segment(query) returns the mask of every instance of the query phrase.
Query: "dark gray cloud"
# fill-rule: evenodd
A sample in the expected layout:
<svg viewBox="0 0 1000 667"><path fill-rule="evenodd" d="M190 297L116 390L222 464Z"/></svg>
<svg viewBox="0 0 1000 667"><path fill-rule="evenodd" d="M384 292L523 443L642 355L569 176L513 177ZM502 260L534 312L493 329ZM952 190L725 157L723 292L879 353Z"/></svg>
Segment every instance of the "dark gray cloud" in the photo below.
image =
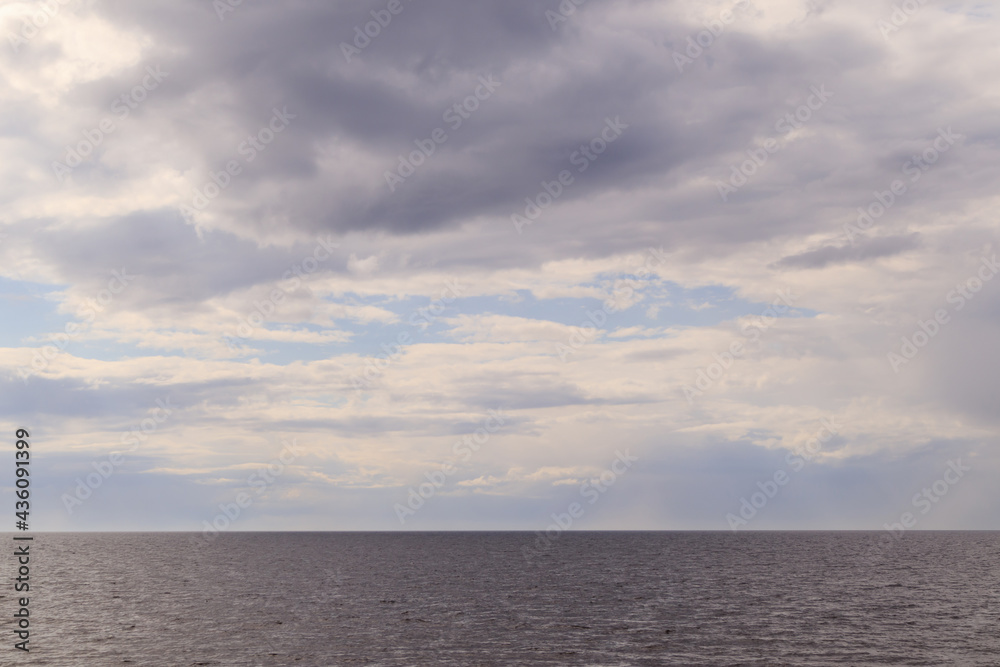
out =
<svg viewBox="0 0 1000 667"><path fill-rule="evenodd" d="M480 217L502 224L569 164L571 153L598 135L606 118L620 117L630 128L559 198L559 206L607 200L589 216L567 220L553 208L531 232L544 248L544 257L614 254L654 244L668 248L706 244L715 252L747 242L834 230L830 221L870 202L872 187L887 188L905 160L949 124L964 133L966 145L985 148L973 160L967 148L961 170L950 155L902 198L882 223L891 226L916 206L940 211L985 182L976 169L994 149L997 122L969 101L978 95L971 82L939 70L888 74L893 54L878 32L826 20L819 4L795 19L795 29L763 39L738 21L681 73L670 55L703 26L683 20L641 20L663 10L659 3L590 1L554 32L544 14L558 3L438 0L410 4L350 63L340 49L383 3L244 2L220 22L210 4L188 0L143 3L101 2L83 10L152 41L141 62L68 90L78 116L47 152L55 158L153 63L171 74L126 123L176 151L145 156L145 169L166 160L190 182L189 196L237 154L241 142L266 124L274 108L286 108L297 117L211 205L212 225L256 235L267 235L278 222L306 232L414 234L450 228ZM805 123L805 133L784 147L725 205L717 200L708 182L701 191L679 185L692 179L725 180L755 142L765 137L784 138L774 125L822 84L834 97ZM437 127L448 129L449 140L393 193L382 176ZM97 159L78 168L68 188L119 195L123 174L103 164L116 138L111 136ZM457 131L449 130L441 113L474 91L479 77L493 75L503 84ZM487 258L470 243L444 261L534 266L543 259L532 247L515 254L500 245ZM45 51L17 56L45 60Z"/></svg>
<svg viewBox="0 0 1000 667"><path fill-rule="evenodd" d="M634 33L602 29L594 20L614 4L595 0L558 31L549 30L543 3L436 1L410 4L352 63L346 62L339 46L384 3L368 2L357 5L299 2L277 6L246 2L220 24L203 3L102 4L98 11L114 22L154 36L156 47L147 57L171 71L170 81L143 112L170 115L171 135L197 149L199 170L217 169L234 154L238 138L261 127L276 104L298 115L293 123L223 196L243 225L260 229L271 215L285 215L295 225L316 231L383 230L405 234L452 225L477 216L508 216L566 167L571 153L598 134L606 117L619 117L631 127L566 193L560 203L649 186L695 170L727 176L727 154L751 145L754 135L774 133L773 122L808 96L810 86L824 84L835 92L834 102L809 123L815 131L836 123L851 139L832 142L819 136L774 158L773 178L794 177L793 189L816 179L844 178L833 169L864 155L848 156L850 147L894 137L915 139L934 128L900 124L895 108L921 98L929 82L860 79L856 73L886 61L885 47L871 35L844 28L821 29L814 16L784 39L759 40L735 26L682 74L675 69L670 52L702 27L695 24L651 24ZM442 111L471 93L480 75L495 75L503 84L395 193L386 188L381 174L442 123ZM320 168L320 146L335 140L362 147L374 162L364 162L370 188L348 187ZM660 238L692 233L686 222L694 215L701 235L715 239L713 213L700 204L695 209L673 200L651 210ZM790 233L811 226L795 211L782 212L751 210L759 224L742 227L738 237ZM864 194L862 170L831 192L847 207ZM119 81L92 83L89 97L103 99L126 84L129 76L119 74ZM727 234L732 238L735 206L722 214ZM771 184L760 180L747 190L767 192ZM961 84L953 80L948 95L962 95ZM259 196L265 185L284 194ZM954 110L939 122L959 123ZM896 156L886 156L884 168L895 168ZM222 94L226 104L206 104ZM634 9L649 3L624 3Z"/></svg>
<svg viewBox="0 0 1000 667"><path fill-rule="evenodd" d="M917 232L903 236L880 237L860 240L855 243L836 246L830 245L811 251L783 258L773 265L777 268L796 268L817 269L833 264L862 261L893 256L920 246L920 236Z"/></svg>
<svg viewBox="0 0 1000 667"><path fill-rule="evenodd" d="M298 243L288 247L260 247L255 243L223 232L207 231L199 234L193 226L184 224L176 210L157 210L115 218L95 228L77 228L61 226L54 220L28 222L8 228L11 238L25 251L48 263L60 267L58 281L78 286L89 285L95 293L104 288L113 270L126 269L126 276L135 279L116 299L115 308L129 307L139 309L167 306L195 306L207 299L258 284L279 281L314 252L318 243ZM335 247L333 256L321 264L323 272L343 272L347 253Z"/></svg>

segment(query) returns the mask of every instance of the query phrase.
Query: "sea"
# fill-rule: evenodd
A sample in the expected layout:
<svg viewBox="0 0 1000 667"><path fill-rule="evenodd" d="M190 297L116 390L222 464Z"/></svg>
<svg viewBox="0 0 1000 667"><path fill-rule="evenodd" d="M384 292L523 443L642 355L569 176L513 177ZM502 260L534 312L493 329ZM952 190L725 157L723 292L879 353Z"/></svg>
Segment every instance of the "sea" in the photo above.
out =
<svg viewBox="0 0 1000 667"><path fill-rule="evenodd" d="M698 665L721 666L834 665L1000 665L1000 533L996 532L577 532L222 533L211 539L187 533L35 533L31 548L29 653L16 650L13 546L0 559L5 582L0 593L0 665L108 666L271 665L454 665Z"/></svg>

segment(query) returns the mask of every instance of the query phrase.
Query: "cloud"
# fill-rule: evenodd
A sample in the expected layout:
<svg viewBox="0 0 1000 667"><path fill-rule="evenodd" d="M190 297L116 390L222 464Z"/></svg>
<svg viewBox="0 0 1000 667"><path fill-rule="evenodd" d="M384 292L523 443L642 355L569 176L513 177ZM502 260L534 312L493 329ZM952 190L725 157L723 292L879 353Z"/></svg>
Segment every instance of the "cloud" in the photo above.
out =
<svg viewBox="0 0 1000 667"><path fill-rule="evenodd" d="M944 458L973 452L984 472L995 466L997 282L986 281L957 308L954 299L1000 245L995 217L997 18L979 8L930 6L887 37L876 27L892 3L772 2L742 13L682 68L675 59L729 3L682 4L634 0L590 0L553 30L545 13L558 5L517 0L412 2L350 59L342 48L384 3L244 2L223 16L196 0L98 1L68 5L27 43L0 51L0 227L0 274L5 322L0 358L3 419L9 430L29 424L65 462L58 479L69 484L169 395L179 408L121 472L121 498L185 498L152 518L163 526L197 528L253 461L268 460L282 439L297 438L309 453L246 528L273 526L390 528L397 497L496 408L510 419L462 469L459 488L501 489L497 494L442 495L419 519L434 527L537 527L591 471L605 470L618 447L632 447L644 461L587 518L596 526L714 527L735 498L833 414L846 424L783 510L769 504L766 526L879 526L922 475ZM45 519L66 528L148 525L99 500L69 521L57 504ZM951 318L897 374L886 357L943 309ZM850 243L843 229L888 192L901 193ZM0 14L4 31L20 29L20 9ZM996 494L970 485L983 508L997 508ZM747 180L722 201L718 189L738 173ZM114 271L130 276L125 290L109 291ZM967 525L988 526L988 511L976 509ZM941 131L961 137L942 151ZM518 232L512 215L533 217Z"/></svg>
<svg viewBox="0 0 1000 667"><path fill-rule="evenodd" d="M831 264L854 262L893 256L913 249L919 246L920 236L917 232L904 236L878 237L854 244L838 246L827 246L811 251L783 258L774 264L777 269L794 268L802 268L806 269L821 268Z"/></svg>

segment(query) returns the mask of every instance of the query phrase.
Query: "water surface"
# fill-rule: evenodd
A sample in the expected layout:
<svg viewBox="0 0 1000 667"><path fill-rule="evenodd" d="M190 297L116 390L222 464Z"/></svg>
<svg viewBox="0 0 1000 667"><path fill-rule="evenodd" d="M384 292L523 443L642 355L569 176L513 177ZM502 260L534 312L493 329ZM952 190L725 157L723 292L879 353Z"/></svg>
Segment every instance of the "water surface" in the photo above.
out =
<svg viewBox="0 0 1000 667"><path fill-rule="evenodd" d="M531 533L230 533L208 544L189 534L36 534L32 552L30 660L12 650L13 592L6 585L0 595L5 643L0 664L71 665L814 665L999 665L1000 657L1000 532L911 532L887 548L873 552L876 533L566 532L528 562L522 550L538 539Z"/></svg>

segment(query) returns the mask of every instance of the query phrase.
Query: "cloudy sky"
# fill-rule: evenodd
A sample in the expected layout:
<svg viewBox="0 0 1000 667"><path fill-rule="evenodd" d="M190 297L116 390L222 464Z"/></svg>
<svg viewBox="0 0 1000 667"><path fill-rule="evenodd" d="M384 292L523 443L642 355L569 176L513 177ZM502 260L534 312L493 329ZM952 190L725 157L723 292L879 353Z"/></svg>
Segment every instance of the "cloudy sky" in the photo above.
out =
<svg viewBox="0 0 1000 667"><path fill-rule="evenodd" d="M32 432L33 529L48 530L315 530L544 529L573 507L573 529L878 529L909 512L918 528L997 528L1000 284L997 274L1000 57L995 6L990 2L836 1L463 0L242 0L49 0L0 6L0 170L1 420L11 442L17 427Z"/></svg>

